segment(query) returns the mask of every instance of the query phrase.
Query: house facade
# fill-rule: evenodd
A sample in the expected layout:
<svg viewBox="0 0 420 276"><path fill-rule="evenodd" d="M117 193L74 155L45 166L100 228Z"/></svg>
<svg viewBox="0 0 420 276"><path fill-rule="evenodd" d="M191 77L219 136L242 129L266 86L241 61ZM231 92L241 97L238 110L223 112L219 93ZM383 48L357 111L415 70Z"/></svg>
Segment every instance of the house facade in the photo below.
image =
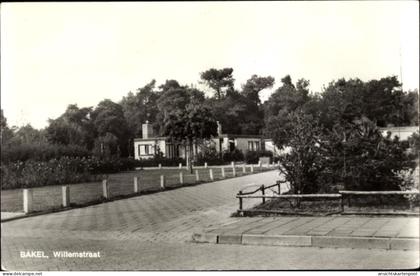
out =
<svg viewBox="0 0 420 276"><path fill-rule="evenodd" d="M159 137L154 135L152 125L146 121L146 123L142 125L143 138L134 138L134 155L135 159L146 159L153 158L154 155L161 152L164 157L171 158L185 158L188 147L186 149L184 145L171 142L168 137ZM193 151L194 155L202 151L203 147L210 147L215 148L217 152L232 151L236 149L241 151L244 153L248 151L252 151L265 150L266 140L268 139L263 139L261 135L246 135L224 134L223 135L221 126L218 122L218 135L208 140L203 144L193 144Z"/></svg>
<svg viewBox="0 0 420 276"><path fill-rule="evenodd" d="M419 133L419 126L413 126L397 127L391 126L393 127L386 127L380 128L380 130L383 136L385 137L389 131L391 134L391 138L398 137L402 141L404 141L408 140L409 137L415 133Z"/></svg>

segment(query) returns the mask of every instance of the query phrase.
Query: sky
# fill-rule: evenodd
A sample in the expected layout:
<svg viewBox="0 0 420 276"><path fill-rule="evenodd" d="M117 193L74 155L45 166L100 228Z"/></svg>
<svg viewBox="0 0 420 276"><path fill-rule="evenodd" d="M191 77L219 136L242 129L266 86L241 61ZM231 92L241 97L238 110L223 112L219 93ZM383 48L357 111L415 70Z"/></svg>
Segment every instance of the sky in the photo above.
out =
<svg viewBox="0 0 420 276"><path fill-rule="evenodd" d="M1 105L9 125L23 126L29 123L36 128L47 127L49 118L54 119L61 115L69 104L76 104L80 107L95 106L105 98L118 102L130 91L134 92L156 78L158 86L168 79L176 79L182 84L199 86L199 73L209 69L230 67L234 69L235 86L239 88L254 74L261 76L273 76L276 80L274 87L261 92L260 97L265 101L280 84L280 79L289 74L294 82L301 78L309 79L311 91L318 92L331 81L340 78L359 78L365 81L394 75L402 79L404 90L419 88L419 3L415 1L340 1L302 2L117 2L29 3L2 3L0 7L1 17Z"/></svg>

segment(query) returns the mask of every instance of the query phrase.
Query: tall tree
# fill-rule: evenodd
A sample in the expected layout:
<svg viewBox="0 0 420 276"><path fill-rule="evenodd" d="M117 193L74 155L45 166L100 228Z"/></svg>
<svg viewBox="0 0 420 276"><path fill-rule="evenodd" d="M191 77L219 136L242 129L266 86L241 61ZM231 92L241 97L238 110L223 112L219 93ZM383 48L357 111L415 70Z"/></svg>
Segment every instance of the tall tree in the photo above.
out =
<svg viewBox="0 0 420 276"><path fill-rule="evenodd" d="M128 147L129 131L128 127L123 111L122 106L108 99L104 99L106 100L101 101L93 111L91 115L92 121L96 128L99 137L114 137L118 140L117 143L117 147L116 151L111 149L111 152L119 152L123 156L128 156ZM106 145L98 143L96 147L102 147L95 150L102 153L103 153L103 146L107 146L111 147L115 144L113 139L104 139L113 142Z"/></svg>
<svg viewBox="0 0 420 276"><path fill-rule="evenodd" d="M46 135L49 142L54 143L68 145L78 145L84 147L90 151L93 147L93 142L96 135L95 130L90 117L92 111L91 107L78 108L77 104L70 104L62 115L56 119L50 119L48 127L46 129Z"/></svg>
<svg viewBox="0 0 420 276"><path fill-rule="evenodd" d="M142 133L142 124L146 121L154 122L158 113L157 102L159 95L154 89L155 85L155 80L153 80L143 87L138 89L136 94L130 93L121 100L120 105L122 106L125 117L132 137L141 137Z"/></svg>
<svg viewBox="0 0 420 276"><path fill-rule="evenodd" d="M234 85L234 79L232 75L234 69L230 68L218 69L211 68L211 69L205 71L200 74L200 77L204 83L214 90L215 92L216 99L220 100L226 93L228 91L233 89Z"/></svg>
<svg viewBox="0 0 420 276"><path fill-rule="evenodd" d="M193 144L216 135L217 133L217 123L213 118L209 109L204 106L193 104L188 104L182 109L173 110L165 114L163 126L163 135L167 136L175 142L182 143L185 147L187 155L187 164L188 165L192 174L192 163L191 161L193 157Z"/></svg>
<svg viewBox="0 0 420 276"><path fill-rule="evenodd" d="M249 79L247 81L242 87L242 94L248 99L256 105L259 105L261 102L259 96L259 92L265 89L270 88L273 86L274 82L274 78L270 76L266 77L260 77L256 75L251 75L253 76Z"/></svg>
<svg viewBox="0 0 420 276"><path fill-rule="evenodd" d="M380 127L384 127L390 124L401 126L406 125L415 124L416 110L416 94L406 93L401 90L401 85L396 77L394 76L364 82L359 79L348 79L350 80L341 79L332 82L327 86L322 94L320 109L325 126L331 127L338 120L349 122L353 120L362 118L364 116L375 123Z"/></svg>
<svg viewBox="0 0 420 276"><path fill-rule="evenodd" d="M298 80L295 86L292 82L291 77L288 75L281 80L282 84L270 97L264 104L265 118L264 116L265 123L264 132L266 136L271 137L278 146L285 144L289 138L289 137L282 134L290 125L290 118L287 116L292 112L299 109L306 110L305 106L311 101L311 97L309 94L309 81L302 79Z"/></svg>
<svg viewBox="0 0 420 276"><path fill-rule="evenodd" d="M13 129L9 128L8 124L7 123L7 118L4 116L3 111L4 110L0 109L0 129L1 137L0 135L1 141L0 139L1 143L2 146L8 144L12 138L14 134Z"/></svg>

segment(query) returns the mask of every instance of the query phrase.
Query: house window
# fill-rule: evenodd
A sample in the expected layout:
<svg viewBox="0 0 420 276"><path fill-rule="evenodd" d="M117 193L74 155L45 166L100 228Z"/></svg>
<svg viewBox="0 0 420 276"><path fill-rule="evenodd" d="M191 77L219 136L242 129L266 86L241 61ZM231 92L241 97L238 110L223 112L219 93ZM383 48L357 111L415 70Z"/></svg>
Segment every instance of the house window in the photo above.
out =
<svg viewBox="0 0 420 276"><path fill-rule="evenodd" d="M254 146L253 141L248 141L248 150L250 151L254 151Z"/></svg>
<svg viewBox="0 0 420 276"><path fill-rule="evenodd" d="M144 147L145 155L149 155L149 145L144 145Z"/></svg>
<svg viewBox="0 0 420 276"><path fill-rule="evenodd" d="M256 141L255 144L255 150L258 151L260 150L260 142Z"/></svg>
<svg viewBox="0 0 420 276"><path fill-rule="evenodd" d="M140 157L141 153L141 145L138 145L138 154Z"/></svg>

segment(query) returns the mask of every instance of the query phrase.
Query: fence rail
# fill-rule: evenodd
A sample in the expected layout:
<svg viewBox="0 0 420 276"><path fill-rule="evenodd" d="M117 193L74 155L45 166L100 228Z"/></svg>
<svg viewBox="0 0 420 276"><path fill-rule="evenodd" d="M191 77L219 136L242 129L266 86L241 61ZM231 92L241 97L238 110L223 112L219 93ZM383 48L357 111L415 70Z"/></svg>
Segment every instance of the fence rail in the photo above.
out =
<svg viewBox="0 0 420 276"><path fill-rule="evenodd" d="M334 198L340 200L341 212L344 212L344 199L347 198L348 206L350 206L350 196L372 196L395 195L420 195L419 191L356 191L342 190L337 193L325 194L281 194L280 184L287 182L285 181L277 181L275 184L267 186L262 185L257 189L253 191L249 192L243 192L244 189L240 190L236 196L239 200L239 207L238 212L242 213L247 210L243 210L243 199L249 199L262 198L262 203L266 203L266 199L282 199L280 198L289 199L295 199L299 200L305 198ZM265 195L265 190L276 186L278 186L278 192L274 191L274 195ZM258 192L261 191L261 195L253 195ZM412 206L410 202L410 209ZM246 188L250 186L244 187Z"/></svg>

